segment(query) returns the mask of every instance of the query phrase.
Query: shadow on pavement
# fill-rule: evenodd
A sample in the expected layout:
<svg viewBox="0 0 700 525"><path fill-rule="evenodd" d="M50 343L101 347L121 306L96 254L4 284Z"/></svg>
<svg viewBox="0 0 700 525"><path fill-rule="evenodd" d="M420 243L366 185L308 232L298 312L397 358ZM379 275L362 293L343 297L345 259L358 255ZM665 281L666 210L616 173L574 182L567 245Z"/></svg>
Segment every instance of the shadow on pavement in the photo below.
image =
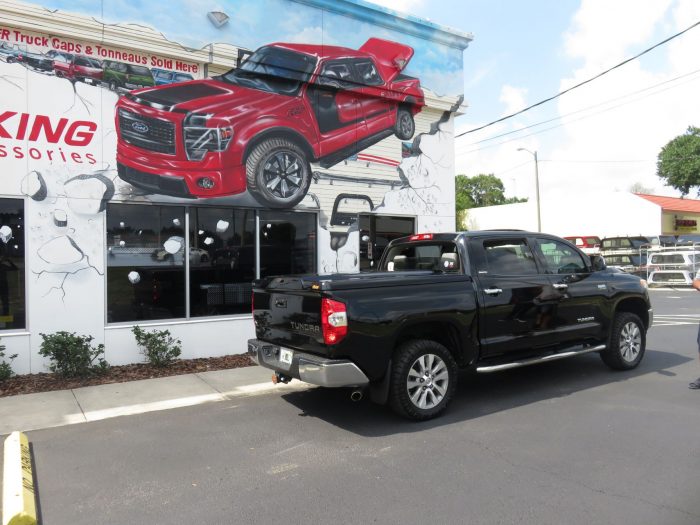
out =
<svg viewBox="0 0 700 525"><path fill-rule="evenodd" d="M647 349L644 359L638 368L631 371L613 371L603 364L598 355L594 354L492 374L479 374L464 372L459 375L457 391L446 411L436 419L425 422L415 422L404 419L393 413L389 407L377 405L366 399L356 403L350 400L350 391L346 389L315 388L286 394L281 397L301 410L299 417L315 417L358 435L373 437L420 431L429 428L435 428L542 401L570 395L577 392L613 383L630 381L640 376L655 373L665 376L676 376L670 369L693 360L675 353Z"/></svg>

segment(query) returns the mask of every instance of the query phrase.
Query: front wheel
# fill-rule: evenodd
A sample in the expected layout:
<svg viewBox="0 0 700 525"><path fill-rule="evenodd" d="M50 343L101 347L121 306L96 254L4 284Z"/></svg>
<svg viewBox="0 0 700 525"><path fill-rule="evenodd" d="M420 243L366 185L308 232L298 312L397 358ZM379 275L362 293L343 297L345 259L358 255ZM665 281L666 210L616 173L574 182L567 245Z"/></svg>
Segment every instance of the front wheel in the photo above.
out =
<svg viewBox="0 0 700 525"><path fill-rule="evenodd" d="M435 417L445 409L455 391L457 380L457 364L447 348L437 342L429 340L412 340L399 347L394 358L395 365L392 370L390 394L390 403L393 410L402 416L417 420L425 420Z"/></svg>
<svg viewBox="0 0 700 525"><path fill-rule="evenodd" d="M412 114L409 108L405 107L400 107L397 111L397 118L394 131L396 136L399 140L408 140L412 138L415 132L415 122Z"/></svg>
<svg viewBox="0 0 700 525"><path fill-rule="evenodd" d="M646 339L645 328L641 320L637 315L627 312L619 312L614 319L609 344L607 348L600 353L601 358L605 364L614 369L621 370L628 370L637 367L643 357L645 350Z"/></svg>
<svg viewBox="0 0 700 525"><path fill-rule="evenodd" d="M291 208L300 202L307 194L311 180L311 170L304 151L294 143L288 140L280 138L266 139L255 147L246 160L246 173L247 187L252 196L263 205L272 208Z"/></svg>

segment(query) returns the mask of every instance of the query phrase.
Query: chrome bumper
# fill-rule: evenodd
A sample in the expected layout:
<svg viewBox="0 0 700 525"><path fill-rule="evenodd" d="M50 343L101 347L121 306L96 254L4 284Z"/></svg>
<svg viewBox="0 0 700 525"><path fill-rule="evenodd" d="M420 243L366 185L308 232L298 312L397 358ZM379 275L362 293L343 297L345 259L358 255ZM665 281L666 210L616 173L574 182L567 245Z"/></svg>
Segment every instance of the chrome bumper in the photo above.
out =
<svg viewBox="0 0 700 525"><path fill-rule="evenodd" d="M369 382L367 376L351 361L344 359L329 359L311 354L293 350L292 362L288 364L280 361L280 351L283 347L255 339L250 339L248 343L248 354L258 365L268 368L286 376L295 378L307 383L328 387L357 387L366 386Z"/></svg>

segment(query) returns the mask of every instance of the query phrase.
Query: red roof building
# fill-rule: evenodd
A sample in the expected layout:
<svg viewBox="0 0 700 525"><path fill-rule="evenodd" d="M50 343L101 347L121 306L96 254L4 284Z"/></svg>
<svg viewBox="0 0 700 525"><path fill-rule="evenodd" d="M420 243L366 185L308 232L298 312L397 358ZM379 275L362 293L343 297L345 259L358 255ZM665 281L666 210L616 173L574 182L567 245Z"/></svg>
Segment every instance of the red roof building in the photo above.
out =
<svg viewBox="0 0 700 525"><path fill-rule="evenodd" d="M662 230L664 234L679 235L693 233L699 233L698 224L700 221L700 200L694 199L670 197L645 194L634 194L639 197L659 206L662 210Z"/></svg>

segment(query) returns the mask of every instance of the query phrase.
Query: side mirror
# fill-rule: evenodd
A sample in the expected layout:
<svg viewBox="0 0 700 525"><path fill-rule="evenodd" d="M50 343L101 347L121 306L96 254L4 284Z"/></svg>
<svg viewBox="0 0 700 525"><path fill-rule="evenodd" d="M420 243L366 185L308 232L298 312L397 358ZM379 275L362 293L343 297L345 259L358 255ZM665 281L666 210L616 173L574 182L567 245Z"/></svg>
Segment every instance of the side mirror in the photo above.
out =
<svg viewBox="0 0 700 525"><path fill-rule="evenodd" d="M600 255L593 255L590 257L591 261L592 270L595 271L600 271L606 269L606 263L604 257Z"/></svg>

